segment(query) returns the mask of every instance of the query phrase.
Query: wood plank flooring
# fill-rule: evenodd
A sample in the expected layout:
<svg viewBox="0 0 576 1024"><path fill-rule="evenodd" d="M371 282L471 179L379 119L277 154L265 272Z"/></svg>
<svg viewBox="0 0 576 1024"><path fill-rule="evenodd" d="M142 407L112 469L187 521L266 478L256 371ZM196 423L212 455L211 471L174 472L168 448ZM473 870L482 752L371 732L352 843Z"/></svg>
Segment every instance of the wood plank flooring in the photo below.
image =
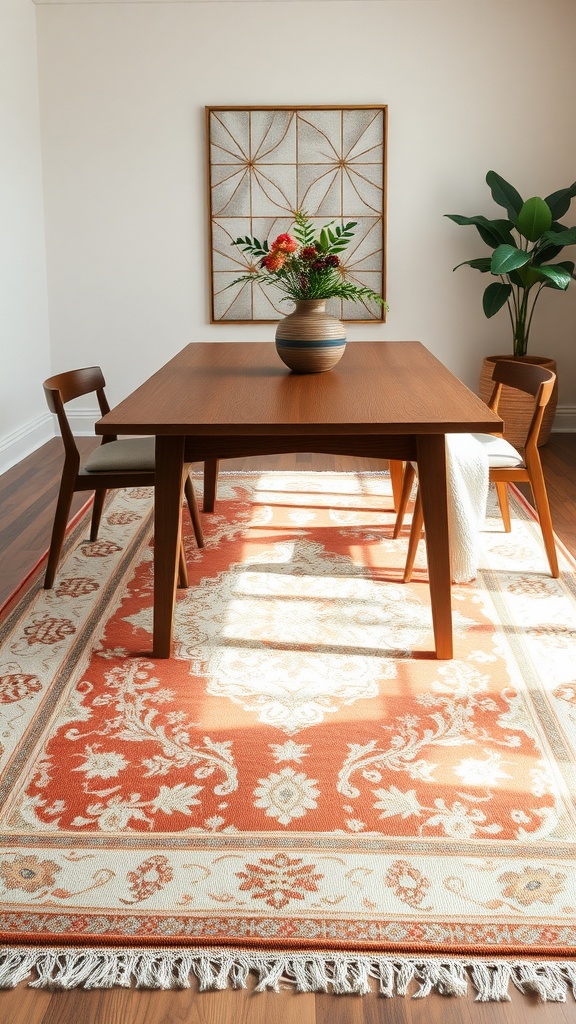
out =
<svg viewBox="0 0 576 1024"><path fill-rule="evenodd" d="M365 997L298 994L289 989L276 993L253 993L253 983L247 990L204 993L191 990L162 992L129 990L52 992L31 990L23 983L14 990L0 991L0 1021L4 1024L469 1024L576 1024L576 1002L570 994L565 1004L540 1003L537 998L512 991L510 1003L475 1003L472 991L468 998L452 998L433 995L419 1001L397 997L387 1000L375 995ZM62 460L61 443L55 439L0 477L0 606L34 567L48 547ZM571 552L576 556L576 434L553 434L542 453L555 531ZM299 455L253 460L229 460L223 469L371 470L381 468L381 463L325 456ZM84 452L94 446L94 439L80 439ZM82 506L85 496L75 496L74 512Z"/></svg>

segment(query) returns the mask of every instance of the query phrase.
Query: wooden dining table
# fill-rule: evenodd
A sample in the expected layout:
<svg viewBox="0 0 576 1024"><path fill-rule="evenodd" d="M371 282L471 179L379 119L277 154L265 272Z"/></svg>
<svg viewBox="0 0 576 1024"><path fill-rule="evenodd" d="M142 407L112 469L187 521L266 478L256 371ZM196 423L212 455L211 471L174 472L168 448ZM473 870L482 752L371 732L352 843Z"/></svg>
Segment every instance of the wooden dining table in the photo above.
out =
<svg viewBox="0 0 576 1024"><path fill-rule="evenodd" d="M171 657L185 464L256 455L309 452L416 462L424 517L435 653L440 660L453 658L450 550L448 520L445 434L475 432L494 433L502 430L502 421L419 341L350 341L339 364L329 372L301 375L288 370L280 360L272 343L239 341L191 343L96 423L97 435L155 435L154 568L153 657Z"/></svg>

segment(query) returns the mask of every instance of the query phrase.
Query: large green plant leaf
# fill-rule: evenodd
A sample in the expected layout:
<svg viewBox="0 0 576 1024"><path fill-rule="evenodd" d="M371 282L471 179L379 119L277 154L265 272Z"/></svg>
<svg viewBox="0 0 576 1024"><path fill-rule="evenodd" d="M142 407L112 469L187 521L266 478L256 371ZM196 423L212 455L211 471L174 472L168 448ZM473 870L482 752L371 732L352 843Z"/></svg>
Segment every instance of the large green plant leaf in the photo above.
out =
<svg viewBox="0 0 576 1024"><path fill-rule="evenodd" d="M554 230L554 228L543 233L542 240L545 242L549 242L554 245L564 247L570 245L576 244L576 227L566 228L558 224L559 230Z"/></svg>
<svg viewBox="0 0 576 1024"><path fill-rule="evenodd" d="M572 278L571 273L565 265L559 264L540 266L537 270L534 267L534 271L544 282L545 286L560 290L566 290L568 287Z"/></svg>
<svg viewBox="0 0 576 1024"><path fill-rule="evenodd" d="M499 282L496 282L489 285L484 292L482 302L483 306L483 310L487 318L490 318L498 312L506 302L512 290L511 285Z"/></svg>
<svg viewBox="0 0 576 1024"><path fill-rule="evenodd" d="M533 262L535 266L539 266L554 259L561 252L564 247L557 245L552 245L545 243L542 247L538 247L536 251L533 254Z"/></svg>
<svg viewBox="0 0 576 1024"><path fill-rule="evenodd" d="M491 272L496 275L504 275L525 265L530 261L530 254L516 247L505 244L498 247L493 253L491 263Z"/></svg>
<svg viewBox="0 0 576 1024"><path fill-rule="evenodd" d="M452 269L455 270L462 266L466 265L478 270L483 273L490 272L491 268L491 257L482 257L470 260L464 261Z"/></svg>
<svg viewBox="0 0 576 1024"><path fill-rule="evenodd" d="M542 279L537 270L531 262L522 267L509 273L508 278L511 283L522 288L527 292L535 286L543 284Z"/></svg>
<svg viewBox="0 0 576 1024"><path fill-rule="evenodd" d="M472 225L476 227L483 241L493 249L502 243L515 244L511 231L513 226L511 222L503 219L490 220L482 215L478 215L470 217L465 217L461 215L451 214L444 215L459 225Z"/></svg>
<svg viewBox="0 0 576 1024"><path fill-rule="evenodd" d="M554 220L557 220L564 216L570 207L571 199L576 196L576 181L568 188L562 189L555 192L546 197L545 200L551 210Z"/></svg>
<svg viewBox="0 0 576 1024"><path fill-rule="evenodd" d="M533 283L537 283L535 278L534 282L529 283L528 277L531 269L529 264L517 270L510 271L507 276L510 283L519 287L528 289Z"/></svg>
<svg viewBox="0 0 576 1024"><path fill-rule="evenodd" d="M523 204L522 198L516 189L500 175L496 172L491 170L486 174L486 181L490 189L495 202L506 209L513 224L516 224L517 217Z"/></svg>
<svg viewBox="0 0 576 1024"><path fill-rule="evenodd" d="M539 197L532 197L523 204L518 215L517 223L517 227L520 234L530 241L535 242L547 231L550 229L553 221L551 210L545 201Z"/></svg>

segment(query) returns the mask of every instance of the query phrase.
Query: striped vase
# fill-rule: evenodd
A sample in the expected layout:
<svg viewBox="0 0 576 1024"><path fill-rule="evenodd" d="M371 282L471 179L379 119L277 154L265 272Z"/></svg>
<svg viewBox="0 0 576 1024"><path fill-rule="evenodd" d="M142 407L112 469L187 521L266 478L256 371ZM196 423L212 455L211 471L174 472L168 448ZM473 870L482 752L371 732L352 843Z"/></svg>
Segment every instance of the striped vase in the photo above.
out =
<svg viewBox="0 0 576 1024"><path fill-rule="evenodd" d="M296 301L296 310L285 317L279 324L276 331L276 349L282 361L293 370L300 373L315 373L329 370L335 366L343 355L346 344L346 335L343 323L325 312L326 299Z"/></svg>

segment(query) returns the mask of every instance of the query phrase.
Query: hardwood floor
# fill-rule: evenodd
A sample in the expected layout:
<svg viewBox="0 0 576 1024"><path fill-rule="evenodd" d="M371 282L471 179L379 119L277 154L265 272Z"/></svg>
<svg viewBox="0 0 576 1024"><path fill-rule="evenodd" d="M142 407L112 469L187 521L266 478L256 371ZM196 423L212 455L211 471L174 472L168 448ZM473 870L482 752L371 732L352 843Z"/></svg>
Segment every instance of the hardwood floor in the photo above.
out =
<svg viewBox="0 0 576 1024"><path fill-rule="evenodd" d="M14 990L0 991L0 1021L12 1024L188 1024L356 1024L504 1024L576 1024L576 1001L569 995L566 1003L542 1003L534 996L524 996L513 989L510 1003L475 1003L472 991L468 998L452 998L433 995L421 1000L397 997L387 1000L376 995L365 997L297 994L288 988L280 993L255 993L251 990L198 993L195 989L165 992L128 990L51 992L29 989L24 982ZM0 607L42 557L48 546L62 461L61 443L55 439L0 477L0 550L1 556ZM553 434L542 453L555 530L568 549L576 556L576 434ZM299 455L253 460L229 460L223 469L259 469L344 470L353 468L349 459L325 456ZM368 459L353 464L360 469L380 469L382 464ZM81 446L85 451L97 443L92 439L80 439ZM82 506L83 495L76 495L74 512Z"/></svg>

